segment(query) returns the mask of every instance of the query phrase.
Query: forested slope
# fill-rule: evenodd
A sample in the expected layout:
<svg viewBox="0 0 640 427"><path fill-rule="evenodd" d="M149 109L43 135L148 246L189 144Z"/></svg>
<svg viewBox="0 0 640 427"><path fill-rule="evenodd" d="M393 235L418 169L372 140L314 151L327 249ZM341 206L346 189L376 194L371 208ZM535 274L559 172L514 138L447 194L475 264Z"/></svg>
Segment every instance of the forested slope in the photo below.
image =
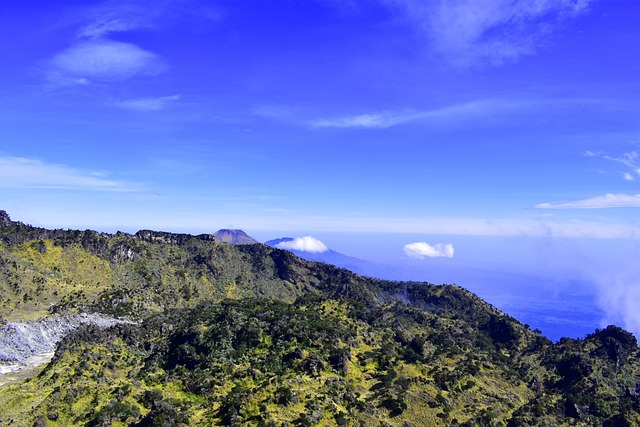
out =
<svg viewBox="0 0 640 427"><path fill-rule="evenodd" d="M614 325L580 340L564 339L556 345L458 286L392 282L360 277L344 269L302 260L290 253L258 244L235 246L217 241L212 235L194 236L144 230L135 234L43 229L14 222L3 211L0 217L0 315L5 323L78 313L98 313L129 321L105 329L89 324L77 328L59 343L52 361L34 378L0 388L0 425L125 425L148 426L201 425L243 425L476 426L578 425L611 426L640 425L640 368L636 338Z"/></svg>

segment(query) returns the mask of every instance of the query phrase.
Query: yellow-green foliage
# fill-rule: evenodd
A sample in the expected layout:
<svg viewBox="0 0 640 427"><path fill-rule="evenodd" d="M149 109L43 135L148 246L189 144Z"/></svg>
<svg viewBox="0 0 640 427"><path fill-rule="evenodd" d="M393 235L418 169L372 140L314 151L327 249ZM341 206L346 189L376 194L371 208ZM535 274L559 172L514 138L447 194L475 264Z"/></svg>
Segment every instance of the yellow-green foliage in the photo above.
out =
<svg viewBox="0 0 640 427"><path fill-rule="evenodd" d="M107 262L76 245L61 247L49 240L28 242L14 248L6 249L1 253L5 267L0 278L0 287L2 291L0 298L0 315L7 320L34 320L47 314L51 306L62 303L81 304L94 300L100 292L113 286L111 268Z"/></svg>
<svg viewBox="0 0 640 427"><path fill-rule="evenodd" d="M67 402L66 411L56 410L60 425L82 425L107 411L116 397L137 409L138 419L147 416L154 406L144 399L146 391L155 390L163 400L178 408L190 425L226 425L232 421L245 425L257 425L258 421L287 425L304 424L331 426L339 425L449 425L453 420L468 421L481 410L493 411L495 421L507 420L513 409L521 406L532 394L521 381L508 381L503 371L484 356L444 353L431 360L406 360L396 342L390 340L399 325L374 326L351 317L348 303L332 300L321 302L297 303L292 306L254 302L224 302L222 306L206 306L193 313L177 312L175 318L160 316L158 321L176 324L169 340L148 325L141 327L152 334L145 339L161 350L145 362L146 356L121 340L97 335L94 343L75 339L42 375L22 386L32 391L60 389L43 400L28 397L19 405L8 405L10 415L16 419L29 419L24 408L35 407L37 413L49 415L54 399ZM461 370L472 359L484 364L483 368L473 374L466 373L448 384L445 392L438 383L438 372ZM419 325L408 323L401 326L407 336L421 332ZM7 390L0 391L0 404L6 403ZM344 353L343 363L333 358L336 351ZM285 330L273 324L288 318ZM134 332L132 342L138 342L140 332ZM240 335L245 341L235 341Z"/></svg>

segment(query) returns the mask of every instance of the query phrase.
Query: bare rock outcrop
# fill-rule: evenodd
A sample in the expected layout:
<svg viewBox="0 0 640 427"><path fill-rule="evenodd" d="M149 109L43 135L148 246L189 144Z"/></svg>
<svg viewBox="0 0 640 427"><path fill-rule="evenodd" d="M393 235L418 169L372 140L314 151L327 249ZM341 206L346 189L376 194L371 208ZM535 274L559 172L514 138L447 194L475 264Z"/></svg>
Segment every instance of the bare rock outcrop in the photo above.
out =
<svg viewBox="0 0 640 427"><path fill-rule="evenodd" d="M90 324L106 328L121 323L131 323L130 321L111 317L100 314L77 314L43 318L33 322L8 322L0 327L0 374L17 371L29 366L36 364L48 362L53 353L58 342L81 325Z"/></svg>

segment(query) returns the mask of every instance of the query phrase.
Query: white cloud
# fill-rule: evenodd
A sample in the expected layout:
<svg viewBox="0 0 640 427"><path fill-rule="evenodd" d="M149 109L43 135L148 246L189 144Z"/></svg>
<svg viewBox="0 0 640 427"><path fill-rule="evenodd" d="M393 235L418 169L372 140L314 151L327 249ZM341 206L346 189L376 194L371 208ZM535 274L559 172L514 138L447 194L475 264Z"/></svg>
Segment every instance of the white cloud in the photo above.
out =
<svg viewBox="0 0 640 427"><path fill-rule="evenodd" d="M640 207L640 195L616 194L611 194L609 193L602 196L598 196L590 198L568 201L562 201L546 203L541 203L534 206L537 209L589 209L612 208Z"/></svg>
<svg viewBox="0 0 640 427"><path fill-rule="evenodd" d="M439 243L432 245L425 242L418 242L414 243L408 244L403 247L403 251L407 256L420 259L437 257L452 258L454 254L454 249L453 245L449 243L445 244Z"/></svg>
<svg viewBox="0 0 640 427"><path fill-rule="evenodd" d="M139 98L126 100L118 102L114 105L127 109L141 111L155 111L162 110L166 108L175 101L180 100L180 95L171 95L173 96L157 97Z"/></svg>
<svg viewBox="0 0 640 427"><path fill-rule="evenodd" d="M152 30L169 26L173 22L187 18L192 26L203 20L207 21L220 19L219 14L210 6L195 0L157 0L151 8L146 0L102 0L89 5L76 8L64 19L64 25L77 26L77 42L55 56L48 63L48 76L51 83L55 86L82 85L123 81L138 76L150 76L159 74L165 71L166 65L160 56L132 43L116 42L109 37L113 34L141 30Z"/></svg>
<svg viewBox="0 0 640 427"><path fill-rule="evenodd" d="M106 179L98 175L78 170L65 165L48 163L38 160L19 157L0 157L0 188L38 188L109 191L136 191L135 186L128 183Z"/></svg>
<svg viewBox="0 0 640 427"><path fill-rule="evenodd" d="M413 22L428 35L434 48L453 64L460 66L467 66L487 63L497 65L517 59L523 55L534 53L548 36L565 21L575 17L586 10L591 0L457 0L434 0L429 2L422 0L381 0L382 2L399 8L407 19Z"/></svg>
<svg viewBox="0 0 640 427"><path fill-rule="evenodd" d="M138 76L156 75L164 71L166 67L160 57L133 44L101 39L81 42L56 55L51 61L51 75L54 80L66 79L70 81L76 81L85 83L94 81L103 82L123 81Z"/></svg>
<svg viewBox="0 0 640 427"><path fill-rule="evenodd" d="M296 250L305 252L316 253L320 253L325 252L329 250L327 246L321 241L310 236L305 236L303 237L298 237L292 240L288 241L281 242L276 245L277 248L289 250Z"/></svg>

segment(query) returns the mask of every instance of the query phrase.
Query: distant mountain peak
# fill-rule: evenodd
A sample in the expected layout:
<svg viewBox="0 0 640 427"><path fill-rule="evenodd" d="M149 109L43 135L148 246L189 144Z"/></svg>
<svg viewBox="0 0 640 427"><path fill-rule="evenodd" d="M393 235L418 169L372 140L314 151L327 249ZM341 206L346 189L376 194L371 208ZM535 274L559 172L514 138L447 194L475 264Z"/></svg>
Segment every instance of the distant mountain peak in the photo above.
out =
<svg viewBox="0 0 640 427"><path fill-rule="evenodd" d="M235 245L251 244L260 243L242 230L236 229L221 229L213 234L216 240L223 242L229 243Z"/></svg>

